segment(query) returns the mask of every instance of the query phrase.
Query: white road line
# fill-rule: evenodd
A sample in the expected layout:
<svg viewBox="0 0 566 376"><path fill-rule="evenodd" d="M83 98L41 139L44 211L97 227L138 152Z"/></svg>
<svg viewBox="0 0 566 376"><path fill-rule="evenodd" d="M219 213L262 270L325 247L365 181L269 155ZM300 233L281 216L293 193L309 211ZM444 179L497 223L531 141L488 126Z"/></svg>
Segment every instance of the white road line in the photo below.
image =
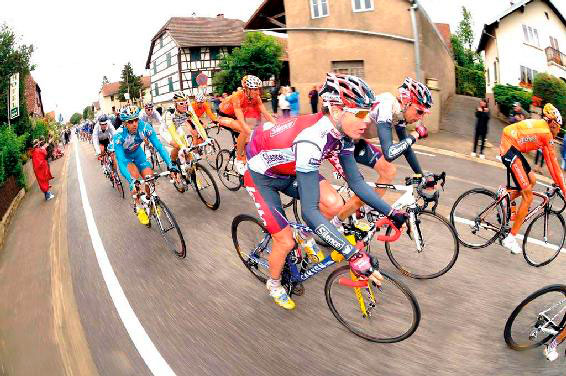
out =
<svg viewBox="0 0 566 376"><path fill-rule="evenodd" d="M557 250L558 246L554 244L550 244L546 243L543 241L538 239L528 238L527 241L528 242L538 245L542 247L551 249L553 250ZM457 222L469 225L473 225L475 223L472 221L464 218L458 217L454 217L454 220ZM523 235L518 233L517 238L522 239L523 239ZM562 253L566 252L566 251L563 247L561 250Z"/></svg>
<svg viewBox="0 0 566 376"><path fill-rule="evenodd" d="M87 194L78 152L79 142L75 137L75 150L77 171L82 203L91 240L101 272L112 300L121 320L137 350L151 372L155 375L176 375L159 352L151 340L132 309L116 276L107 255L97 228Z"/></svg>
<svg viewBox="0 0 566 376"><path fill-rule="evenodd" d="M434 154L427 153L415 150L414 151L415 154L419 154L433 157L436 157L436 155Z"/></svg>

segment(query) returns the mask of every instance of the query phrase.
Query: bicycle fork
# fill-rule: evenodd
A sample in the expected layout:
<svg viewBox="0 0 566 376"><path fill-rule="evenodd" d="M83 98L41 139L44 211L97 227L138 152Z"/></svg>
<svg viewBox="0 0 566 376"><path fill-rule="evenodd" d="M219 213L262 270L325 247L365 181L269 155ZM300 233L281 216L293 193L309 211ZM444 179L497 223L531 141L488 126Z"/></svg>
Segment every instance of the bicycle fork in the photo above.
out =
<svg viewBox="0 0 566 376"><path fill-rule="evenodd" d="M420 219L418 219L416 214L416 210L409 210L409 221L408 225L409 229L409 236L412 237L416 244L417 252L420 253L424 250L424 243L422 237L422 233L420 229Z"/></svg>

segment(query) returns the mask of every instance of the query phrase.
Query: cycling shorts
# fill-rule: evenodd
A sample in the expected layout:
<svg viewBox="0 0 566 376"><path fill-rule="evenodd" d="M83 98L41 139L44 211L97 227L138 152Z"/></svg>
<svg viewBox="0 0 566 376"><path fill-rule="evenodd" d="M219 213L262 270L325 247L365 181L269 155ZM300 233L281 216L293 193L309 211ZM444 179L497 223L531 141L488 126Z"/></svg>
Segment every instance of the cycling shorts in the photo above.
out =
<svg viewBox="0 0 566 376"><path fill-rule="evenodd" d="M289 225L281 202L280 192L290 197L299 199L298 185L295 176L290 176L289 179L275 178L257 173L248 169L244 176L244 184L247 190L254 202L261 220L269 233L274 234L279 232ZM320 174L319 181L324 179Z"/></svg>
<svg viewBox="0 0 566 376"><path fill-rule="evenodd" d="M110 145L110 139L106 139L102 140L99 140L99 145L104 147L105 152L108 148L109 143Z"/></svg>
<svg viewBox="0 0 566 376"><path fill-rule="evenodd" d="M506 166L507 170L507 184L510 188L510 176L516 185L516 187L520 187L521 190L528 188L530 185L530 183L528 175L531 171L531 167L522 153L513 146L511 146L507 152L502 156L502 163Z"/></svg>
<svg viewBox="0 0 566 376"><path fill-rule="evenodd" d="M380 148L368 142L361 138L355 145L354 154L355 159L357 163L373 168L378 160L383 156L382 152Z"/></svg>
<svg viewBox="0 0 566 376"><path fill-rule="evenodd" d="M126 160L126 164L133 163L138 169L140 173L144 170L144 169L149 168L151 169L151 165L147 160L147 158L142 147L138 147L134 152L128 153L124 153Z"/></svg>
<svg viewBox="0 0 566 376"><path fill-rule="evenodd" d="M230 118L236 120L238 119L236 117L235 114L231 115L221 112L223 111L218 110L218 114L217 112L218 117L225 117Z"/></svg>

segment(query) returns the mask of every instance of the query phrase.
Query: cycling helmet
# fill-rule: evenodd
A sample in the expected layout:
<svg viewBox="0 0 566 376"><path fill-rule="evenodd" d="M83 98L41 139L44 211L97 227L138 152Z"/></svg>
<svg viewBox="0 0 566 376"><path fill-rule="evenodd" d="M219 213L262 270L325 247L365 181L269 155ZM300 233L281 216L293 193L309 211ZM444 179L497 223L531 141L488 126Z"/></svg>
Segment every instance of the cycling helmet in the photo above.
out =
<svg viewBox="0 0 566 376"><path fill-rule="evenodd" d="M173 100L175 102L181 102L186 101L188 100L188 96L184 93L181 91L174 93Z"/></svg>
<svg viewBox="0 0 566 376"><path fill-rule="evenodd" d="M141 109L136 106L130 105L132 106L127 106L123 108L120 114L120 120L124 121L135 120L133 119L138 119L140 111L140 110Z"/></svg>
<svg viewBox="0 0 566 376"><path fill-rule="evenodd" d="M144 105L144 109L149 110L153 109L154 106L153 103L149 102L151 103L147 103Z"/></svg>
<svg viewBox="0 0 566 376"><path fill-rule="evenodd" d="M427 86L420 82L415 80L411 77L407 77L399 88L400 93L402 102L407 103L412 103L420 105L422 111L429 112L428 109L430 109L433 103L432 96Z"/></svg>
<svg viewBox="0 0 566 376"><path fill-rule="evenodd" d="M205 101L205 97L203 93L197 93L195 96L195 102L200 103L206 102Z"/></svg>
<svg viewBox="0 0 566 376"><path fill-rule="evenodd" d="M247 75L242 78L241 83L243 88L246 89L258 89L262 87L262 82L257 76L251 75Z"/></svg>
<svg viewBox="0 0 566 376"><path fill-rule="evenodd" d="M544 106L543 111L543 116L549 120L554 121L556 121L561 127L563 123L562 118L562 117L559 111L553 104L549 103L548 103Z"/></svg>
<svg viewBox="0 0 566 376"><path fill-rule="evenodd" d="M351 75L347 75L331 73L327 73L326 80L319 93L323 101L326 105L331 104L352 108L363 109L370 109L377 100L373 91L365 81L358 77Z"/></svg>
<svg viewBox="0 0 566 376"><path fill-rule="evenodd" d="M108 123L109 119L105 114L104 114L100 116L98 120L99 124L104 125Z"/></svg>

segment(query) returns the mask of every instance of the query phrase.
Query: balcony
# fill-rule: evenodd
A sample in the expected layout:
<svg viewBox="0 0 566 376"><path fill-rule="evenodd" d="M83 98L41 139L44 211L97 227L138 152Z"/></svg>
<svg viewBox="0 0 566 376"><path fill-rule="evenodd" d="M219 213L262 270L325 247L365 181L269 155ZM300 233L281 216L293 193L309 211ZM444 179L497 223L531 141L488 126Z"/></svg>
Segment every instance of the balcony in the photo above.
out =
<svg viewBox="0 0 566 376"><path fill-rule="evenodd" d="M552 62L562 67L566 67L566 55L552 47L547 47L545 50L548 62Z"/></svg>

